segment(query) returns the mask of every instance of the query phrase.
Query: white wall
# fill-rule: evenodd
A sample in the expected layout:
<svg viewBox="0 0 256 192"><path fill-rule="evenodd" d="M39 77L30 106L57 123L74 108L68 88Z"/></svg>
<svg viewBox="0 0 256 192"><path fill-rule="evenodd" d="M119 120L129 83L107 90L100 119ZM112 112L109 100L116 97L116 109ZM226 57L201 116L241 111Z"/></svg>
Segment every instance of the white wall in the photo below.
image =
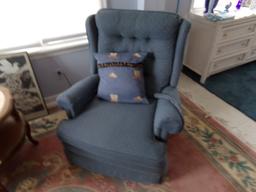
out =
<svg viewBox="0 0 256 192"><path fill-rule="evenodd" d="M137 0L107 0L107 5L109 8L122 9L137 9Z"/></svg>
<svg viewBox="0 0 256 192"><path fill-rule="evenodd" d="M172 12L176 12L177 2L177 0L137 0L137 4L139 9L144 10L148 10L163 11ZM178 13L183 17L187 18L189 11L190 11L191 3L192 0L180 0L180 4Z"/></svg>
<svg viewBox="0 0 256 192"><path fill-rule="evenodd" d="M148 10L163 11L172 12L176 12L177 2L177 0L107 0L107 5L109 8L124 9L133 9ZM186 18L188 18L188 14L190 10L191 4L193 0L180 0L180 4L178 13L183 17Z"/></svg>
<svg viewBox="0 0 256 192"><path fill-rule="evenodd" d="M151 10L160 11L164 11L165 9L166 0L145 0L145 10Z"/></svg>
<svg viewBox="0 0 256 192"><path fill-rule="evenodd" d="M70 86L68 81L69 81L73 84L78 81L82 79L90 74L90 59L91 55L90 54L87 46L84 46L84 48L76 48L64 51L59 51L42 55L30 55L30 59L36 76L44 97L49 97L57 94L68 88ZM60 71L65 74L68 80L62 75L58 75L56 71Z"/></svg>
<svg viewBox="0 0 256 192"><path fill-rule="evenodd" d="M187 18L190 10L192 0L180 0L179 12L178 13L185 18ZM171 12L175 12L177 4L177 1L175 0L166 0L165 9L167 11Z"/></svg>

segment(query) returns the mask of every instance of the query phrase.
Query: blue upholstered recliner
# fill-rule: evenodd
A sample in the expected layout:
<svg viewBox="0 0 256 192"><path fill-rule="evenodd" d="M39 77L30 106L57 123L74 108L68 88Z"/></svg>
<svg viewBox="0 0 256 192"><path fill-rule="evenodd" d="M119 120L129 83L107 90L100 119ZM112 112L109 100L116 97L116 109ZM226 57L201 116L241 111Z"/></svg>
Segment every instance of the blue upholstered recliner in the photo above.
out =
<svg viewBox="0 0 256 192"><path fill-rule="evenodd" d="M99 78L97 71L96 61L92 58L92 71L91 75L77 83L57 97L57 104L67 112L69 119L62 122L59 126L58 131L58 135L64 146L65 152L69 160L74 164L105 175L142 182L157 183L161 181L165 174L168 166L166 144L168 134L174 134L180 132L183 127L183 121L179 97L177 90L177 85L182 66L183 56L186 39L190 26L189 22L172 13L148 11L128 10L102 9L95 15L90 16L87 20L86 25L86 29L89 41L89 47L93 58L93 54L97 52L101 53L108 52L127 52L125 51L137 52L141 51L148 52L148 56L144 63L145 83L147 95L151 104L134 104L112 103L101 100L96 97Z"/></svg>

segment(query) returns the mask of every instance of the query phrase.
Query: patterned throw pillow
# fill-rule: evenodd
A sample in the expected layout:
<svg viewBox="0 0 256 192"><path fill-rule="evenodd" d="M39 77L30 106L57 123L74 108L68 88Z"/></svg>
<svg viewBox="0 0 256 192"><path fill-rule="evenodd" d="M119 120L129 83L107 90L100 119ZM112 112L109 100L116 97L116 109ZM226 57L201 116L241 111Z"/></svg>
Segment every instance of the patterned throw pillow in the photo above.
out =
<svg viewBox="0 0 256 192"><path fill-rule="evenodd" d="M112 52L110 53L98 53L94 55L97 61L98 71L100 79L98 90L98 97L108 101L114 102L125 103L143 103L147 105L148 101L145 95L145 91L143 71L143 61L148 53L131 53L127 52L123 53Z"/></svg>

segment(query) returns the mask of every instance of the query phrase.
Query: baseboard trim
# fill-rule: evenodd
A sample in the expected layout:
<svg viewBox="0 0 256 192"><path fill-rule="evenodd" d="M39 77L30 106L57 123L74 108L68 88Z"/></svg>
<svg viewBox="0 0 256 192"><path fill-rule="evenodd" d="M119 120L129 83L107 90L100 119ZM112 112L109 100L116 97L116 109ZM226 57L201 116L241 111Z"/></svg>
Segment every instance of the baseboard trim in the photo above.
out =
<svg viewBox="0 0 256 192"><path fill-rule="evenodd" d="M49 110L57 107L56 99L58 95L57 94L52 96L46 97L45 96L45 101L46 105Z"/></svg>

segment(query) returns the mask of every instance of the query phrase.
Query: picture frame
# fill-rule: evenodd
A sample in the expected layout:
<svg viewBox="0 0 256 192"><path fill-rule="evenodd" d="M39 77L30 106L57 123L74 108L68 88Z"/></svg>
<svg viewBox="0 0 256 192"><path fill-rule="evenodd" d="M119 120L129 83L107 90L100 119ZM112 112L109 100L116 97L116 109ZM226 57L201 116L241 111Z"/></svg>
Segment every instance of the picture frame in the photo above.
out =
<svg viewBox="0 0 256 192"><path fill-rule="evenodd" d="M43 97L42 96L41 91L34 73L32 65L26 52L12 54L4 55L0 55L0 85L4 86L10 89L15 102L15 106L17 110L21 111L25 117L26 120L34 119L49 114Z"/></svg>

